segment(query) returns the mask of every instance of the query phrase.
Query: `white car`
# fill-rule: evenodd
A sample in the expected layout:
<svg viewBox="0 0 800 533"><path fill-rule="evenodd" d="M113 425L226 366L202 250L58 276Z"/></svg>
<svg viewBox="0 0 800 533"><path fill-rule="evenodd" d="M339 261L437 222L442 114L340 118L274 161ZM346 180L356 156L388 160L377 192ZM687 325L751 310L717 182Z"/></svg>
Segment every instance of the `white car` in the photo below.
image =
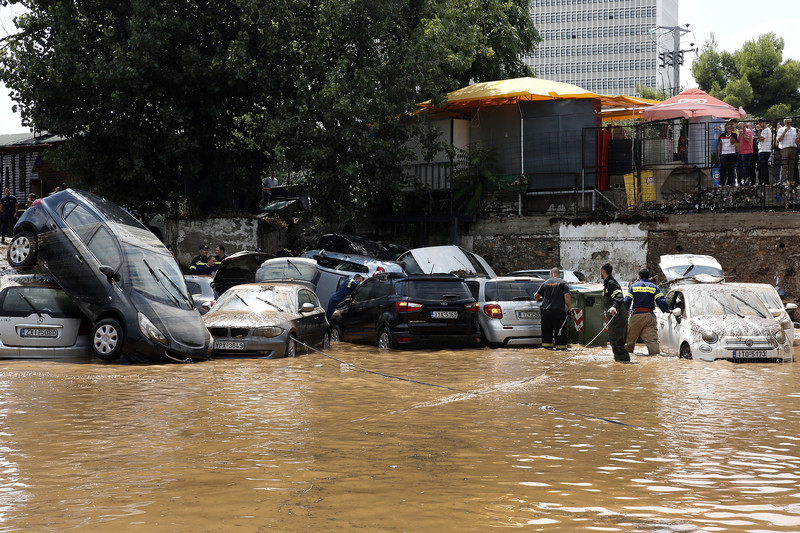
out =
<svg viewBox="0 0 800 533"><path fill-rule="evenodd" d="M792 343L780 323L775 319L759 297L749 289L719 282L701 283L686 283L671 286L665 298L671 313L657 313L659 342L664 353L676 354L682 358L712 361L720 359L737 362L780 362L794 360Z"/></svg>
<svg viewBox="0 0 800 533"><path fill-rule="evenodd" d="M713 256L696 254L672 254L672 255L661 255L659 266L667 281L672 281L678 279L704 274L720 278L724 277L721 265Z"/></svg>
<svg viewBox="0 0 800 533"><path fill-rule="evenodd" d="M0 278L0 358L34 358L38 359L87 358L91 357L90 346L90 337L91 325L74 303L55 282L44 276L34 275L7 275Z"/></svg>
<svg viewBox="0 0 800 533"><path fill-rule="evenodd" d="M794 345L795 337L795 329L794 324L789 316L788 311L792 311L797 309L797 305L793 303L787 303L785 307L775 286L765 283L743 283L729 283L729 285L741 286L750 289L762 300L769 310L773 317L777 319L789 337L791 343Z"/></svg>
<svg viewBox="0 0 800 533"><path fill-rule="evenodd" d="M498 276L485 259L474 253L455 245L446 245L444 246L433 246L413 249L401 255L397 260L405 263L405 272L409 274L423 274L454 273L469 277L470 275L487 276L491 278Z"/></svg>

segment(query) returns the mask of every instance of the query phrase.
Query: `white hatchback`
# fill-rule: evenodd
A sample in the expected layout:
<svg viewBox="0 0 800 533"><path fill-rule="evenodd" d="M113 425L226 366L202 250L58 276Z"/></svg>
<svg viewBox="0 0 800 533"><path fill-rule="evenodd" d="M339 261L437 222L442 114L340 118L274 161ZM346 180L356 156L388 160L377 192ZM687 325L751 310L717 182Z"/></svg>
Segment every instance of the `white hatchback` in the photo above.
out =
<svg viewBox="0 0 800 533"><path fill-rule="evenodd" d="M91 324L59 286L48 277L37 275L10 275L0 278L0 358L43 359L80 358L90 358L90 340Z"/></svg>
<svg viewBox="0 0 800 533"><path fill-rule="evenodd" d="M717 282L705 283L687 283L672 286L667 293L666 300L671 313L657 313L659 341L664 352L678 355L682 358L713 361L721 359L736 362L781 362L794 360L792 343L781 325L754 292L746 288Z"/></svg>

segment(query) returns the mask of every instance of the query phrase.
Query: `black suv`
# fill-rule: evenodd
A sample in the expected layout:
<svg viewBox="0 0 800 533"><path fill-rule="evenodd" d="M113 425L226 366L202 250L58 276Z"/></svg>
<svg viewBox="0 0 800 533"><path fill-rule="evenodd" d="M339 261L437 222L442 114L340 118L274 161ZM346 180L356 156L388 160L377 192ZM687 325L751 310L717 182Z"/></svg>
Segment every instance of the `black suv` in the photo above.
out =
<svg viewBox="0 0 800 533"><path fill-rule="evenodd" d="M476 347L480 345L480 336L477 324L478 307L463 278L447 275L417 275L407 276L401 273L383 273L372 277L361 283L347 300L338 306L331 320L331 340L342 340L354 342L375 343L381 348L416 347L437 345L443 347Z"/></svg>

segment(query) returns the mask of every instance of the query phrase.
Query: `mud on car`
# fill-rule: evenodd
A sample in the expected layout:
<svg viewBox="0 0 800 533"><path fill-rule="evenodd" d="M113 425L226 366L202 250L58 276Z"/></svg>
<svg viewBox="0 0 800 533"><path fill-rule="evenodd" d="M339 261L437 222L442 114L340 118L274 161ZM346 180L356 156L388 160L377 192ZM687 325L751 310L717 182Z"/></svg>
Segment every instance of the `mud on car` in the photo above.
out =
<svg viewBox="0 0 800 533"><path fill-rule="evenodd" d="M87 318L92 322L91 339L92 355L113 362L125 356L132 362L175 362L208 357L212 347L211 338L188 292L182 273L170 252L158 238L125 210L108 200L89 192L68 189L34 202L17 221L8 253L9 265L18 270L30 270L38 264L46 270Z"/></svg>

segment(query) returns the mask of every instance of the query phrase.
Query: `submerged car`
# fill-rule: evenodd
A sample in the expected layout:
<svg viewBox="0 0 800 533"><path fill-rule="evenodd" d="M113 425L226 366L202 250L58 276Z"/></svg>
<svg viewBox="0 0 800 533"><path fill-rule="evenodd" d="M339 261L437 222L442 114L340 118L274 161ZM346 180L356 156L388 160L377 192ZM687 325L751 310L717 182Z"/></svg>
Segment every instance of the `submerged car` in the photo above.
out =
<svg viewBox="0 0 800 533"><path fill-rule="evenodd" d="M124 209L95 194L74 189L68 189L33 202L16 223L8 252L9 265L18 270L30 269L39 264L44 268L92 323L91 346L93 355L103 360L114 361L124 357L133 362L182 362L207 357L211 349L211 339L189 294L181 271L170 252L160 240Z"/></svg>
<svg viewBox="0 0 800 533"><path fill-rule="evenodd" d="M464 279L450 275L420 275L410 276L400 273L380 273L362 282L345 301L338 306L331 319L331 340L377 344L379 348L419 347L432 346L447 348L480 346L480 336L477 324L478 305L465 283Z"/></svg>
<svg viewBox="0 0 800 533"><path fill-rule="evenodd" d="M497 277L499 278L483 278L466 280L467 285L479 304L478 320L482 342L490 347L533 345L542 345L540 305L534 300L534 296L544 280L537 278Z"/></svg>
<svg viewBox="0 0 800 533"><path fill-rule="evenodd" d="M89 358L91 354L89 336L91 329L89 321L58 285L47 277L36 275L7 275L0 278L0 358L33 358L38 359Z"/></svg>
<svg viewBox="0 0 800 533"><path fill-rule="evenodd" d="M214 277L209 275L185 275L184 279L186 283L188 291L192 298L196 307L201 315L206 313L210 308L213 302L217 297L212 286Z"/></svg>
<svg viewBox="0 0 800 533"><path fill-rule="evenodd" d="M791 343L794 345L795 337L795 326L788 313L797 309L797 305L793 303L788 303L784 305L776 287L766 283L750 283L738 282L728 284L747 288L754 292L763 302L767 307L772 315L781 325L788 336Z"/></svg>
<svg viewBox="0 0 800 533"><path fill-rule="evenodd" d="M686 283L671 286L665 298L671 313L657 313L658 336L663 351L684 358L712 361L721 359L736 362L780 362L793 360L793 348L788 336L758 296L749 289L718 282L700 283Z"/></svg>
<svg viewBox="0 0 800 533"><path fill-rule="evenodd" d="M303 284L279 282L236 285L224 293L216 302L211 310L202 317L214 340L213 356L228 355L253 355L270 358L295 357L299 343L301 347L320 345L326 348L330 341L328 324L324 310L315 294Z"/></svg>

